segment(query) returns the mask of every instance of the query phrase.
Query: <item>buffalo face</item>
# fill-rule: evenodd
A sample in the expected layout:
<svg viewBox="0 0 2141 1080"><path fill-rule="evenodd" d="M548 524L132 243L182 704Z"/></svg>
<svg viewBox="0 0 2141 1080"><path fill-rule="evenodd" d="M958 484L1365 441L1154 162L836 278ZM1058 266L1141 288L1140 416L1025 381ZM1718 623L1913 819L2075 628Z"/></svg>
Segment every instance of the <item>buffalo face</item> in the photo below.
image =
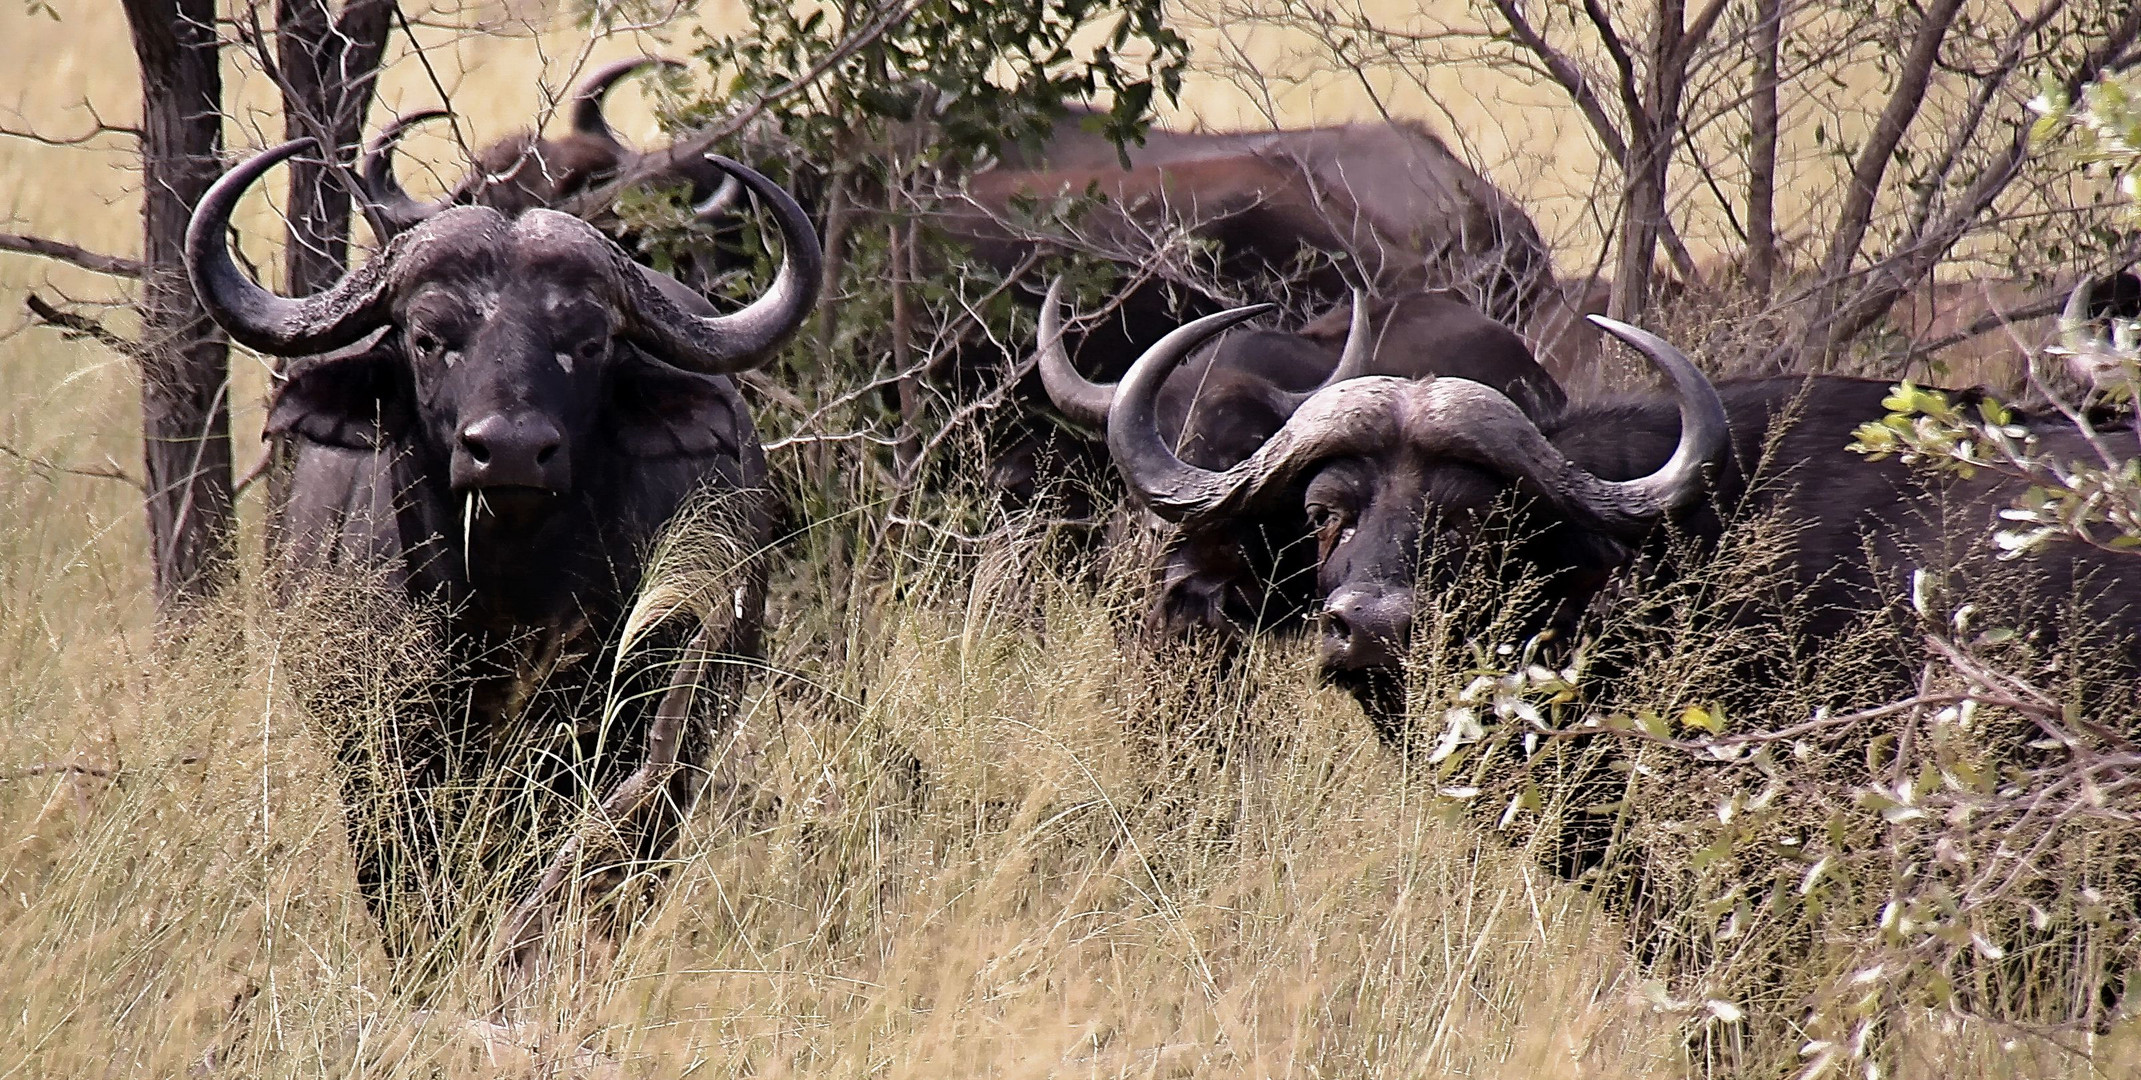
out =
<svg viewBox="0 0 2141 1080"><path fill-rule="evenodd" d="M1604 320L1600 324L1647 355L1672 381L1679 401L1681 432L1669 461L1648 475L1626 480L1600 478L1567 459L1524 409L1497 390L1463 378L1368 376L1333 382L1312 393L1253 454L1226 469L1206 469L1183 459L1159 432L1158 392L1170 370L1202 340L1254 310L1242 308L1186 326L1138 361L1108 402L1108 442L1117 467L1135 497L1189 538L1264 535L1281 551L1314 546L1314 608L1321 612L1321 654L1326 674L1355 691L1386 731L1400 702L1395 695L1414 620L1416 590L1445 583L1481 548L1482 530L1500 505L1520 503L1528 520L1509 566L1590 575L1665 518L1702 498L1706 476L1729 452L1724 408L1714 388L1677 349L1636 328Z"/></svg>
<svg viewBox="0 0 2141 1080"><path fill-rule="evenodd" d="M695 456L715 451L724 425L704 422L709 411L727 407L715 376L754 367L808 312L814 300L820 249L802 209L764 177L729 162L743 182L771 204L788 247L772 290L741 311L723 316L673 281L638 266L594 228L566 215L537 209L512 220L487 207L444 210L389 242L379 255L321 294L293 301L256 286L234 268L225 240L231 207L262 171L312 144L299 139L234 168L205 195L189 228L187 262L205 307L233 338L266 354L297 357L269 417L268 430L348 449L417 445L456 494L506 516L536 515L583 482L582 466L605 443L633 456ZM315 356L367 340L366 348Z"/></svg>

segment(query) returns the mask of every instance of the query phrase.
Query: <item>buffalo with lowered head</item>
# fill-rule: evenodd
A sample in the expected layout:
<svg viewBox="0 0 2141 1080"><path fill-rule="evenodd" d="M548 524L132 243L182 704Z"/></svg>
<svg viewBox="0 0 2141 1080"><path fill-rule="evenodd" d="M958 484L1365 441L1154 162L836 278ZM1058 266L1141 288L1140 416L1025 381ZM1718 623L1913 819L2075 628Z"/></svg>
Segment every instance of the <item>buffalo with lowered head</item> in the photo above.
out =
<svg viewBox="0 0 2141 1080"><path fill-rule="evenodd" d="M508 959L531 960L565 894L597 895L664 858L698 794L759 642L766 582L753 556L771 532L762 447L730 376L765 362L814 306L821 254L803 210L775 184L739 164L718 162L771 207L786 252L770 291L729 315L642 266L585 222L543 209L511 217L489 207L447 208L394 238L372 259L314 297L284 298L250 281L234 265L226 240L232 207L266 169L314 144L307 138L272 149L230 170L200 201L187 236L187 266L207 312L241 345L291 360L265 426L292 447L287 503L279 508L276 571L292 604L313 584L355 589L393 611L436 612L431 643L446 672L390 718L344 724L344 796L360 888L397 956L475 905L468 898L489 888L512 907L497 940ZM653 543L665 524L697 499L716 507L737 562L723 595L641 633L631 658L618 653ZM371 672L352 672L315 688L313 709L330 722L361 698ZM554 852L537 872L514 873L515 861L544 846ZM549 826L577 815L592 819L562 842Z"/></svg>
<svg viewBox="0 0 2141 1080"><path fill-rule="evenodd" d="M1187 326L1138 361L1107 404L1108 449L1131 492L1180 533L1170 550L1195 554L1192 565L1170 570L1205 590L1252 589L1268 606L1316 625L1324 674L1355 692L1386 740L1402 741L1404 661L1423 592L1449 582L1472 555L1530 578L1523 627L1573 636L1599 590L1634 566L1666 566L1668 544L1691 539L1698 553L1715 551L1731 523L1766 517L1788 534L1773 605L1730 603L1708 614L1726 625L1759 620L1780 629L1787 650L1805 656L1867 620L1894 616L1918 568L1963 589L2011 572L2023 591L2009 594L2012 614L2046 647L2079 633L2125 650L2128 669L2141 623L2141 566L2133 556L2066 541L2049 541L2019 563L1995 565L1990 534L2022 484L1981 473L1970 479L1919 472L1895 459L1868 461L1849 450L1855 428L1885 416L1886 383L1841 377L1793 376L1713 384L1675 348L1642 330L1598 317L1598 324L1642 353L1666 375L1674 391L1578 404L1535 416L1499 390L1466 378L1369 376L1326 385L1291 410L1283 425L1248 457L1219 469L1179 454L1164 425L1167 384L1184 355L1254 309L1238 309ZM2080 430L2049 423L2036 432L2041 450L2070 458L2093 454ZM1875 661L1902 686L1917 658L1901 650ZM2134 455L2133 435L2122 433L2118 450Z"/></svg>
<svg viewBox="0 0 2141 1080"><path fill-rule="evenodd" d="M1496 389L1532 418L1557 416L1568 400L1556 380L1539 365L1521 337L1447 290L1373 299L1356 290L1353 301L1294 331L1231 329L1218 334L1168 373L1157 390L1155 417L1159 434L1185 462L1209 470L1225 469L1247 458L1279 431L1298 408L1325 388L1362 376L1460 377ZM1160 598L1150 615L1155 628L1215 628L1236 635L1284 613L1288 605L1274 603L1265 583L1300 570L1297 550L1264 550L1254 561L1269 572L1210 574L1205 563L1241 564L1240 544L1214 542L1207 536L1178 532L1164 556L1159 576ZM1091 382L1075 371L1063 346L1059 280L1043 303L1036 365L1055 408L1084 427L1105 432L1118 386Z"/></svg>

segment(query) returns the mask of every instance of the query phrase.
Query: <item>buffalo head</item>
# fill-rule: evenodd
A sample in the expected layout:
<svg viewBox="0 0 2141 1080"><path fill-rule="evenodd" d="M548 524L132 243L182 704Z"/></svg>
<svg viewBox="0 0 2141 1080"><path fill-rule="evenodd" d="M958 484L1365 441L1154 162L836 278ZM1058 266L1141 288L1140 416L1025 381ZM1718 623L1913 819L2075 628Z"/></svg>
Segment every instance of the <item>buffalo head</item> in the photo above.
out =
<svg viewBox="0 0 2141 1080"><path fill-rule="evenodd" d="M1499 391L1464 378L1368 376L1330 383L1307 397L1267 442L1231 468L1208 469L1182 459L1159 431L1158 392L1179 360L1207 337L1256 310L1238 308L1183 327L1136 362L1111 399L1106 420L1110 452L1128 487L1154 514L1178 526L1176 553L1253 541L1268 551L1291 548L1313 561L1313 606L1321 611L1321 657L1327 674L1358 689L1394 676L1411 634L1417 581L1435 568L1423 565L1423 553L1474 540L1496 504L1512 493L1527 497L1548 524L1530 543L1552 546L1522 561L1555 570L1600 571L1617 561L1665 516L1684 509L1703 497L1705 472L1729 452L1724 406L1708 380L1674 347L1634 327L1600 318L1598 324L1638 349L1666 374L1678 396L1681 430L1671 459L1650 474L1626 479L1603 478L1570 461L1541 430L1540 422Z"/></svg>
<svg viewBox="0 0 2141 1080"><path fill-rule="evenodd" d="M187 265L204 307L234 340L269 355L298 357L269 416L269 431L295 433L322 445L362 448L415 443L458 496L483 495L486 505L541 507L575 488L575 460L604 436L631 452L696 454L715 433L673 418L695 416L688 399L715 392L704 377L755 367L810 312L819 278L820 245L800 207L770 180L738 164L715 159L771 206L785 243L785 256L772 290L742 310L724 316L672 280L632 263L618 246L581 220L539 209L512 219L486 206L448 209L394 238L372 259L319 295L288 299L252 283L234 265L225 239L232 209L245 190L272 165L316 145L302 138L267 151L226 173L200 201L187 233Z"/></svg>

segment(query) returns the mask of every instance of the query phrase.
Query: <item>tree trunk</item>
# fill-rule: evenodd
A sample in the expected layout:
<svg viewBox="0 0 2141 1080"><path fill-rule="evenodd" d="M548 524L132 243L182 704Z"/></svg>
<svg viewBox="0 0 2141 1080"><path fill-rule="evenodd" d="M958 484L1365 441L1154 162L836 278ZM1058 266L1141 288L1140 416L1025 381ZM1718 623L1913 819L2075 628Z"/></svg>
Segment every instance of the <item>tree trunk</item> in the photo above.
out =
<svg viewBox="0 0 2141 1080"><path fill-rule="evenodd" d="M184 237L192 208L221 171L221 91L215 0L123 0L138 58L143 94L142 140L143 184L142 396L145 473L156 604L160 622L168 629L182 628L201 601L229 581L235 564L232 453L229 429L227 344L195 299L183 262Z"/></svg>
<svg viewBox="0 0 2141 1080"><path fill-rule="evenodd" d="M1750 92L1750 168L1747 213L1748 250L1745 270L1747 287L1754 296L1766 298L1772 293L1778 264L1774 226L1774 203L1778 133L1778 66L1783 0L1759 0L1752 40L1754 67Z"/></svg>
<svg viewBox="0 0 2141 1080"><path fill-rule="evenodd" d="M1631 116L1628 158L1624 166L1620 254L1610 306L1614 318L1639 322L1647 304L1654 258L1666 218L1667 183L1682 89L1680 51L1685 17L1684 0L1659 0L1653 18L1652 37L1642 116Z"/></svg>
<svg viewBox="0 0 2141 1080"><path fill-rule="evenodd" d="M330 11L330 0L277 0L274 58L271 69L282 95L286 138L312 137L329 150L321 159L303 156L289 161L284 287L293 295L307 295L327 289L347 271L352 208L349 167L356 159L394 11L394 0L348 0L339 19ZM279 438L271 443L266 483L271 535L288 494L289 453Z"/></svg>
<svg viewBox="0 0 2141 1080"><path fill-rule="evenodd" d="M346 168L355 160L391 22L392 0L349 0L339 18L333 17L328 0L278 0L276 15L276 66L285 114L285 138L313 137L329 150L330 162L302 157L289 162L288 243L285 250L287 290L298 296L317 292L334 283L345 272L352 211Z"/></svg>

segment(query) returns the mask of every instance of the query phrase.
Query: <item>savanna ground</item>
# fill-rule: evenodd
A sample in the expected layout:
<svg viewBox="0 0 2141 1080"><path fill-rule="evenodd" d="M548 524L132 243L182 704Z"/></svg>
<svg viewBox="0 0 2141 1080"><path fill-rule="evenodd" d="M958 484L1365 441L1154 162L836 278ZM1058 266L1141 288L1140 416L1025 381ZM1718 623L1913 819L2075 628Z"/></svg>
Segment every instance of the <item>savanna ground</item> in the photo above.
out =
<svg viewBox="0 0 2141 1080"><path fill-rule="evenodd" d="M1155 668L1124 640L1139 596L1058 560L1040 527L977 552L910 532L884 578L867 583L778 554L776 571L802 583L776 593L769 669L747 704L731 767L757 789L756 806L698 817L667 891L624 947L548 997L522 1035L478 1045L461 1030L485 993L485 974L469 969L420 1000L397 989L350 877L330 754L288 691L293 676L327 662L319 633L282 621L242 587L180 651L155 643L138 492L116 479L139 454L130 364L102 347L17 323L23 290L112 296L112 283L25 257L0 257L10 330L1 346L0 568L0 1076L486 1076L608 1071L651 1076L1284 1076L1645 1077L1730 1072L1734 1002L1703 997L1704 972L1656 976L1621 923L1379 746L1350 699L1318 687L1299 643L1262 643L1212 698L1193 694L1195 659ZM119 13L103 7L46 18L9 10L0 46L7 109L59 132L127 118L136 89ZM1537 89L1495 82L1460 96L1475 111L1433 117L1462 131L1490 172L1516 148L1562 163L1514 185L1574 256L1596 241L1582 210L1596 159ZM138 232L123 151L68 150L0 140L0 197L12 218L101 251L130 251ZM2127 1076L2131 1034L2044 1040L1922 1009L1886 1032L1899 1075ZM457 42L446 74L479 142L526 121L533 77L578 58L583 31ZM1287 119L1331 119L1372 109L1372 89L1323 86L1266 102ZM1260 110L1221 74L1193 79L1178 120L1230 121ZM242 358L232 396L240 447L256 445L263 377ZM1226 758L1154 749L1213 722L1229 727ZM1808 984L1849 980L1850 949L1809 947ZM233 125L233 144L272 142L280 122L263 105ZM662 45L621 34L597 43L596 60ZM390 104L426 76L403 64L385 82ZM1284 67L1285 42L1249 40L1241 48ZM260 501L247 499L247 551L258 562ZM614 110L652 137L635 93ZM1785 1001L1760 1017L1772 1032L1799 1012ZM797 543L792 551L842 558L842 545ZM1766 1053L1750 1071L1775 1075L1788 1058Z"/></svg>

